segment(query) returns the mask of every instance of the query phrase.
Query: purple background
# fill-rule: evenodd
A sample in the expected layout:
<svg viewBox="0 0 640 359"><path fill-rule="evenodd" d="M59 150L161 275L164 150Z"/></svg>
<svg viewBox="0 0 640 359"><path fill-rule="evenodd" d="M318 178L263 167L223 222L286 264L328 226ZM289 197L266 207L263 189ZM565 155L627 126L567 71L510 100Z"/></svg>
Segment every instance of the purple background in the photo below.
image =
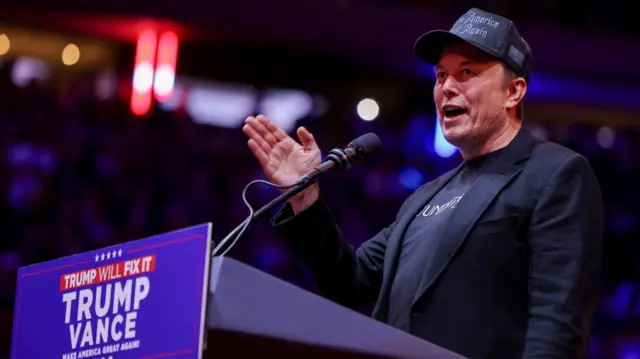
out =
<svg viewBox="0 0 640 359"><path fill-rule="evenodd" d="M321 191L347 240L356 247L393 221L401 204L414 189L460 164L459 151L444 157L437 147L446 145L435 122L433 67L420 62L413 54L412 44L421 33L450 25L472 5L512 18L534 51L534 71L525 103L525 122L537 136L573 149L589 160L603 189L606 219L600 298L592 331L588 359L640 359L640 156L640 71L636 65L640 52L640 28L635 21L637 2L624 0L573 2L569 1L421 0L284 0L215 2L155 0L82 1L2 0L0 32L11 38L11 50L0 58L0 275L0 359L10 358L17 268L208 222L216 223L215 232L223 235L247 217L248 211L241 198L244 185L264 176L240 128L244 116L237 115L235 125L204 124L184 107L156 108L145 118L133 116L129 107L136 37L146 26L178 32L180 41L177 76L220 86L236 83L253 89L258 99L274 88L302 90L320 100L314 112L293 122L288 133L295 136L296 126L307 126L324 152L343 145L365 132L374 131L382 138L382 155L342 173L334 173L321 180ZM266 216L256 221L227 255L311 291L317 291L307 271L284 245ZM24 86L11 79L20 57L43 53L49 47L52 57L39 56L53 76ZM114 58L89 66L86 41L98 41L112 49ZM373 121L359 119L356 106L362 98L373 98L380 106L380 116ZM74 41L83 53L77 66L61 65L62 45ZM249 191L248 200L257 207L278 195L278 190L260 186ZM39 46L32 38L14 35L13 26L58 39ZM264 111L258 102L251 113ZM371 307L361 308L368 315Z"/></svg>
<svg viewBox="0 0 640 359"><path fill-rule="evenodd" d="M16 312L12 358L62 358L63 354L72 352L68 325L64 323L65 307L60 289L60 275L152 254L156 255L155 271L146 273L150 282L149 294L141 302L137 317L135 340L140 340L140 348L110 354L114 359L141 358L162 354L175 353L164 357L197 358L198 332L200 328L205 265L208 256L209 224L199 226L147 238L119 245L21 268L18 277L18 291L16 299ZM123 249L122 257L96 263L94 258L97 253ZM105 345L79 347L82 336L82 330L76 352ZM71 312L71 325L77 312L77 299ZM88 263L59 269L64 266L87 261ZM130 253L127 251L146 247L150 248ZM124 336L120 342L108 342L107 344L119 344L125 341ZM139 277L135 275L121 280ZM84 288L95 287L100 284L95 284ZM94 314L91 321L97 322Z"/></svg>

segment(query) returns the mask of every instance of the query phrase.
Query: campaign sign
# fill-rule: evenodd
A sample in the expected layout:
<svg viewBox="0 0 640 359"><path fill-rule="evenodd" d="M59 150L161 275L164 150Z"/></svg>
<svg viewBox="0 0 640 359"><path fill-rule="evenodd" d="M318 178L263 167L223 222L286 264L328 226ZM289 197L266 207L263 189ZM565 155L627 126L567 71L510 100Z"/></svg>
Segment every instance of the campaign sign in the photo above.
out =
<svg viewBox="0 0 640 359"><path fill-rule="evenodd" d="M77 359L81 358L112 359L155 358L165 357L194 359L202 357L210 259L211 223L206 224L109 247L102 249L20 268L18 273L11 359Z"/></svg>

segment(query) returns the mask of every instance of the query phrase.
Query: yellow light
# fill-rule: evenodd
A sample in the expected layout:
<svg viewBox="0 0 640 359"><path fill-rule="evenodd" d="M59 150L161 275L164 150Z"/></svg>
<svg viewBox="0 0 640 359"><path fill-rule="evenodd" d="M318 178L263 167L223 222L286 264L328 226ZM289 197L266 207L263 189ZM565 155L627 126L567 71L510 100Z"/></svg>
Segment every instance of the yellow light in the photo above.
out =
<svg viewBox="0 0 640 359"><path fill-rule="evenodd" d="M9 37L5 34L0 34L0 56L3 55L7 54L10 48L10 42Z"/></svg>
<svg viewBox="0 0 640 359"><path fill-rule="evenodd" d="M72 44L69 44L63 49L62 54L62 61L65 65L70 66L75 64L79 61L80 57L80 51L78 47L74 44L70 43Z"/></svg>

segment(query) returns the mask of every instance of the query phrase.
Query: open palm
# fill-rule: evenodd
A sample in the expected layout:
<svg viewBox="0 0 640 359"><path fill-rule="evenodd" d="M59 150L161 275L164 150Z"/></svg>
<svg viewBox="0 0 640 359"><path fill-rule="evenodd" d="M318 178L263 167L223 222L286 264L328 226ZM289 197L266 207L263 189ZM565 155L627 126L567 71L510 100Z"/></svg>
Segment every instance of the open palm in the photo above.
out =
<svg viewBox="0 0 640 359"><path fill-rule="evenodd" d="M271 121L263 115L255 117L249 117L242 131L249 137L248 145L254 155L259 162L265 174L270 181L279 185L289 185L294 183L302 176L321 164L321 152L316 143L312 134L302 127L298 129L297 133L300 143L297 142Z"/></svg>

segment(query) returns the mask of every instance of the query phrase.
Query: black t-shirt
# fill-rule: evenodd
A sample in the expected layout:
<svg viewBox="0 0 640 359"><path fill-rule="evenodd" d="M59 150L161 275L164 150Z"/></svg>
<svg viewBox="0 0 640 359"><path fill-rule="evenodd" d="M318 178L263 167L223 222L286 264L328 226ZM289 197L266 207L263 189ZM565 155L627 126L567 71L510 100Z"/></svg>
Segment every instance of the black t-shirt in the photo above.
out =
<svg viewBox="0 0 640 359"><path fill-rule="evenodd" d="M473 159L464 164L460 172L429 201L411 222L405 234L402 245L397 271L390 290L388 324L408 332L409 319L411 306L426 265L431 259L435 245L444 238L441 237L443 231L448 225L456 225L448 222L450 215L479 176L481 176L488 163L497 159L502 151L499 150L478 158Z"/></svg>

